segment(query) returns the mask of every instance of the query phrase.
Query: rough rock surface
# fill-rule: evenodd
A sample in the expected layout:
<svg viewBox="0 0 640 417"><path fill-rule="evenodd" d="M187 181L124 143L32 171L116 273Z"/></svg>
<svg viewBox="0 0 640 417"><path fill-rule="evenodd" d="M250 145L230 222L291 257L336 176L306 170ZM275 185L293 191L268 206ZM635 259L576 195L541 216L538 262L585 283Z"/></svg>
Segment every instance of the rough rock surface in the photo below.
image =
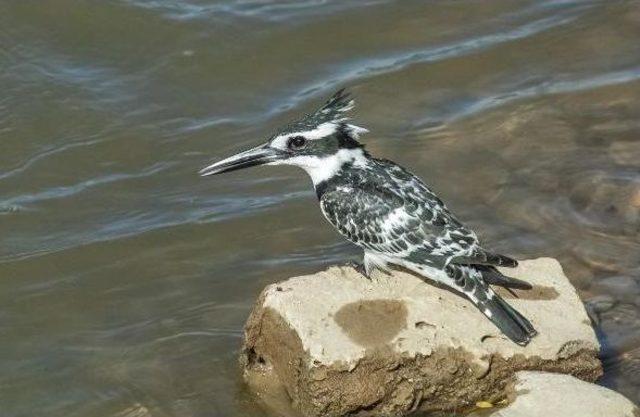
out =
<svg viewBox="0 0 640 417"><path fill-rule="evenodd" d="M632 402L620 394L601 386L585 382L568 375L539 372L524 371L516 373L516 381L513 388L515 398L512 403L505 408L493 413L491 417L547 417L551 416L574 417L640 417L640 411Z"/></svg>
<svg viewBox="0 0 640 417"><path fill-rule="evenodd" d="M360 415L396 415L415 410L462 410L480 401L496 401L505 397L505 389L516 371L539 370L571 374L591 382L601 375L601 365L597 357L599 346L582 303L555 259L543 258L522 262L517 269L504 270L508 274L528 281L536 287L529 291L517 291L519 299L501 291L504 298L531 320L539 333L527 347L521 347L508 340L466 300L446 290L425 283L418 277L400 271L390 275L376 272L370 281L349 267L333 267L317 274L292 278L267 287L260 296L246 325L242 361L248 382L257 375L283 387L297 409L307 416L333 416L356 412Z"/></svg>

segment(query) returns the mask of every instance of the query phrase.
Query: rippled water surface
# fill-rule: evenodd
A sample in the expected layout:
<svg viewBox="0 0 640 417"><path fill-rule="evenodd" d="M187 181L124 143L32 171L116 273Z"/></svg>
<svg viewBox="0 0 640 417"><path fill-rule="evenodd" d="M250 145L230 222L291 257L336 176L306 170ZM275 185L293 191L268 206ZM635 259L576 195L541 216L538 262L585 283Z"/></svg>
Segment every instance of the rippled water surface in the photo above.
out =
<svg viewBox="0 0 640 417"><path fill-rule="evenodd" d="M598 323L606 370L602 382L640 402L640 1L383 1L306 0L283 2L236 0L51 0L45 1L1 0L0 17L0 415L64 417L227 416L266 415L242 386L236 362L243 324L259 291L267 284L359 256L321 217L308 177L291 167L259 168L208 179L199 178L195 172L207 162L260 142L281 124L314 107L338 87L349 86L358 99L357 122L373 132L363 138L371 152L403 163L430 183L462 219L477 230L489 247L524 258L550 255L559 258Z"/></svg>

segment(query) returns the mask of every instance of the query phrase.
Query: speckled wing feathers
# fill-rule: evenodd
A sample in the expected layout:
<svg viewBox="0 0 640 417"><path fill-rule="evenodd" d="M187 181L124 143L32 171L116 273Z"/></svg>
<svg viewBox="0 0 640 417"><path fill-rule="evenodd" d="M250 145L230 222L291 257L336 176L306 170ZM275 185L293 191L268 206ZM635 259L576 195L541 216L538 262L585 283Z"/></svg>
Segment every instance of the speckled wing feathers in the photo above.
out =
<svg viewBox="0 0 640 417"><path fill-rule="evenodd" d="M419 218L405 209L401 198L396 195L382 189L373 189L365 190L349 187L339 187L335 190L325 193L320 201L322 210L329 221L348 239L367 250L395 256L405 256L432 237Z"/></svg>
<svg viewBox="0 0 640 417"><path fill-rule="evenodd" d="M388 161L375 160L373 164L384 166L384 171L373 165L369 171L351 173L348 181L325 192L320 199L322 211L330 222L348 239L367 250L435 265L443 268L447 259L472 254L477 242L475 234L462 226L453 216L446 207L425 184L402 168Z"/></svg>

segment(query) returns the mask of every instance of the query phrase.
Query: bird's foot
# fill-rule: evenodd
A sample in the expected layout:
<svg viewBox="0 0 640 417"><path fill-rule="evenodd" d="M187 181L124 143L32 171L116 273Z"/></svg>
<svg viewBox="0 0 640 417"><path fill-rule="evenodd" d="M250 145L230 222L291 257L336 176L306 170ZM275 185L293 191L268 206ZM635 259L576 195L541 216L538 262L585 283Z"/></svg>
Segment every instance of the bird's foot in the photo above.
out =
<svg viewBox="0 0 640 417"><path fill-rule="evenodd" d="M352 260L346 262L345 266L353 268L355 270L366 278L370 280L371 280L371 278L367 272L365 267L363 263L359 263Z"/></svg>

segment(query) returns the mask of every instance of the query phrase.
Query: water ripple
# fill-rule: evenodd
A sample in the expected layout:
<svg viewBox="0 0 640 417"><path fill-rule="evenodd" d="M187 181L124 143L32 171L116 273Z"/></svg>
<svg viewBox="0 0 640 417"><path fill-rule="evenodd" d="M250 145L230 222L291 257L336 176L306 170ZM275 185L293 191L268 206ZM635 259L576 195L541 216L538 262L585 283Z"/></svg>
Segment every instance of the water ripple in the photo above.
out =
<svg viewBox="0 0 640 417"><path fill-rule="evenodd" d="M573 93L633 82L640 80L640 67L634 67L634 68L595 75L591 77L576 79L545 80L535 85L526 88L516 89L512 91L495 95L470 102L461 110L452 115L448 120L460 119L518 101L538 97L559 94ZM417 126L426 123L433 123L433 120L430 119L416 122ZM573 75L567 75L565 76L557 76L554 78L569 78Z"/></svg>
<svg viewBox="0 0 640 417"><path fill-rule="evenodd" d="M498 45L529 37L575 21L584 8L571 11L571 15L565 16L560 14L536 20L507 31L502 31L482 36L475 36L471 38L445 45L408 51L379 58L361 59L344 64L329 77L297 90L301 91L289 99L286 104L275 107L271 115L282 112L303 102L311 95L324 94L334 89L339 85L353 82L362 79L403 70L409 66L440 61L480 52Z"/></svg>
<svg viewBox="0 0 640 417"><path fill-rule="evenodd" d="M269 21L282 21L296 18L309 17L338 12L351 8L364 7L388 2L388 0L349 1L309 0L298 0L279 2L269 2L253 0L247 0L220 2L215 4L205 5L187 1L151 0L123 0L128 3L141 8L158 11L168 18L175 20L203 20L218 16L222 17L229 16L256 18Z"/></svg>
<svg viewBox="0 0 640 417"><path fill-rule="evenodd" d="M90 179L68 186L53 187L39 192L21 195L0 201L0 213L11 211L15 211L15 208L51 199L63 198L72 196L94 187L112 183L123 180L147 177L162 171L174 165L174 163L162 162L164 163L157 163L137 173L116 173Z"/></svg>
<svg viewBox="0 0 640 417"><path fill-rule="evenodd" d="M34 242L33 246L38 248L24 252L10 253L0 257L0 264L18 262L87 245L108 242L140 235L154 231L191 224L203 224L221 222L240 217L246 217L257 214L278 206L284 201L292 199L309 197L313 192L307 190L260 196L217 196L209 200L201 201L195 208L187 209L183 207L177 213L166 208L159 211L130 213L112 218L105 218L103 224L96 224L90 230L78 231L63 231L57 234L50 234L43 238L42 242Z"/></svg>

